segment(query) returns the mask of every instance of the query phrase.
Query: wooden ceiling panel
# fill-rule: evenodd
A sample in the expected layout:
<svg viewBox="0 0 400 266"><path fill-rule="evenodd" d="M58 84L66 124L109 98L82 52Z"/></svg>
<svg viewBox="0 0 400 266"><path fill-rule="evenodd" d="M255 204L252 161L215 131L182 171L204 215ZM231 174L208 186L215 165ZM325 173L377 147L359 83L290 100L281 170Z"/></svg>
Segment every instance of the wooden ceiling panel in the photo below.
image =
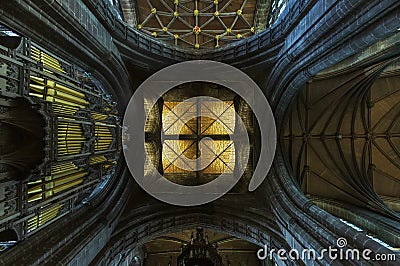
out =
<svg viewBox="0 0 400 266"><path fill-rule="evenodd" d="M143 32L153 37L179 46L195 48L208 48L217 47L231 43L253 35L255 31L253 24L256 7L256 0L154 0L138 0L138 21L137 28Z"/></svg>

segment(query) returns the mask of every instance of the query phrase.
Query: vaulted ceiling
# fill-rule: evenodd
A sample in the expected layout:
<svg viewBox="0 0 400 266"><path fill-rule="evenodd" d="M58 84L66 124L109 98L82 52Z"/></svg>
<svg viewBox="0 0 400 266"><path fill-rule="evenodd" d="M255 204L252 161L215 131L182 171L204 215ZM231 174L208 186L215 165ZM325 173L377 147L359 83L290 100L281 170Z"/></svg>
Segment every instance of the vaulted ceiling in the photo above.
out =
<svg viewBox="0 0 400 266"><path fill-rule="evenodd" d="M206 229L205 232L210 243L217 246L218 252L222 258L224 265L258 265L259 261L256 255L259 247L251 243L226 234L221 233ZM182 246L190 243L191 235L196 232L195 227L191 230L186 230L175 233L166 234L144 244L144 249L147 255L146 265L168 265L169 262L172 265L177 265L177 258L181 253Z"/></svg>
<svg viewBox="0 0 400 266"><path fill-rule="evenodd" d="M378 78L381 70L371 66L400 52L396 41L392 52L379 42L378 57L371 57L371 49L367 49L368 64L358 69L355 62L361 58L357 52L397 31L400 17L398 1L356 1L350 6L347 1L290 1L290 15L280 18L295 18L279 22L255 38L237 42L237 46L223 47L207 58L220 60L237 66L257 69L274 111L289 163L293 171L287 174L288 164L283 163L280 145L271 173L259 192L245 196L229 193L218 201L200 208L176 208L159 203L137 187L127 171L120 171L108 186L103 186L102 193L84 204L81 208L38 232L29 239L18 244L9 256L0 258L7 265L30 263L67 264L73 257L80 266L83 261L98 265L100 261L111 261L145 240L153 239L170 228L189 229L181 225L204 226L245 239L250 238L260 244L267 243L269 247L312 249L318 250L334 245L339 236L349 239L349 248L371 248L376 251L389 251L307 201L292 181L296 178L305 193L324 198L328 197L362 205L370 203L384 206L379 196L399 200L395 193L398 186L398 101L397 78L386 72ZM205 56L209 51L188 53L181 56L167 45L160 45L158 32L165 34L161 24L155 37L142 34L104 12L102 1L88 0L79 5L72 1L48 1L42 5L36 1L5 2L0 8L2 15L0 19L46 47L80 65L89 66L105 85L118 95L118 103L122 111L135 85L140 83L136 68L125 67L127 62L138 68L154 71L155 62L162 62L166 65L179 60L189 60L200 54ZM379 222L384 216L373 212L374 221L369 220L370 216L361 216L363 225L373 229L379 237L384 229L391 234L388 243L398 243L398 217L385 224ZM136 28L141 23L140 8L146 6L145 15L151 14L158 21L147 1L119 0L129 5L123 8L125 21ZM258 0L253 21L256 34L263 22L265 26L277 18L285 4L284 0L278 0L268 5L275 12L273 17L268 11L262 14ZM311 80L316 73L351 56L356 55L349 64L353 73L344 73L343 63L339 64L340 76L319 76ZM304 90L295 101L286 132L282 133L282 123L289 103L303 84ZM13 62L19 58L7 50L10 57L1 59ZM347 212L364 209L352 203ZM41 65L28 63L26 55L22 61L35 69ZM269 61L268 72L259 64ZM325 257L319 264L330 264ZM97 27L85 27L87 21ZM196 38L193 28L189 35ZM194 20L194 13L186 19ZM176 38L166 40L173 44ZM191 49L193 43L184 44ZM367 88L375 81L373 89ZM222 51L227 54L217 56ZM12 223L6 221L7 228Z"/></svg>
<svg viewBox="0 0 400 266"><path fill-rule="evenodd" d="M203 48L216 48L249 37L266 28L267 24L276 19L280 12L277 10L273 16L269 15L271 7L271 0L156 0L140 0L136 1L126 0L122 0L120 4L122 13L126 22L137 29L158 40L172 44L196 49ZM275 1L272 5L273 10L283 9L286 1Z"/></svg>
<svg viewBox="0 0 400 266"><path fill-rule="evenodd" d="M386 209L385 205L395 211L399 211L400 183L399 173L400 169L400 142L399 103L400 97L399 76L400 70L399 61L386 61L370 67L339 76L321 76L307 83L294 101L284 135L285 148L295 177L306 194L344 201L354 205L371 207L375 209Z"/></svg>

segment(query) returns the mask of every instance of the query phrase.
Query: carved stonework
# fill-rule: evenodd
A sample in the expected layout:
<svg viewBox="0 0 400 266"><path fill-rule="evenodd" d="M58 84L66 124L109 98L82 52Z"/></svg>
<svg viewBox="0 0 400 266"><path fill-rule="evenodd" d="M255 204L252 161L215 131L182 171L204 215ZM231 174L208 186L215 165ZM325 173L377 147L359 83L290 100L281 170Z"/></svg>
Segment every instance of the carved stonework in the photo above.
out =
<svg viewBox="0 0 400 266"><path fill-rule="evenodd" d="M83 133L86 138L90 137L94 135L94 133L92 125L84 124L82 124L82 127Z"/></svg>
<svg viewBox="0 0 400 266"><path fill-rule="evenodd" d="M0 114L3 114L7 112L8 108L3 106L0 106ZM1 126L1 122L0 124Z"/></svg>
<svg viewBox="0 0 400 266"><path fill-rule="evenodd" d="M70 211L70 208L68 202L65 202L58 212L58 216L68 212Z"/></svg>
<svg viewBox="0 0 400 266"><path fill-rule="evenodd" d="M5 209L4 211L5 215L9 215L16 212L17 204L16 199L12 199L8 201L5 204Z"/></svg>
<svg viewBox="0 0 400 266"><path fill-rule="evenodd" d="M82 118L84 118L89 119L90 117L90 113L84 110L79 110L73 115L78 118L78 120Z"/></svg>
<svg viewBox="0 0 400 266"><path fill-rule="evenodd" d="M7 172L7 168L6 165L2 164L0 164L0 173L4 173Z"/></svg>
<svg viewBox="0 0 400 266"><path fill-rule="evenodd" d="M60 65L61 69L65 71L70 77L75 78L73 69L71 65L67 64L64 62L60 62Z"/></svg>
<svg viewBox="0 0 400 266"><path fill-rule="evenodd" d="M7 77L10 77L7 79L6 86L6 91L9 92L14 93L18 93L19 86L19 82L18 81L20 72L18 67L12 64L8 64L7 71Z"/></svg>
<svg viewBox="0 0 400 266"><path fill-rule="evenodd" d="M7 75L7 64L5 63L0 63L0 91L5 91L6 83L6 79L2 77L8 76Z"/></svg>
<svg viewBox="0 0 400 266"><path fill-rule="evenodd" d="M80 168L85 168L87 166L88 162L87 158L82 158L80 159L74 160L73 164L74 162L74 166L75 165Z"/></svg>
<svg viewBox="0 0 400 266"><path fill-rule="evenodd" d="M17 185L15 184L12 184L5 186L5 194L6 198L13 198L17 196Z"/></svg>
<svg viewBox="0 0 400 266"><path fill-rule="evenodd" d="M94 110L99 111L101 110L101 99L98 97L96 97L90 94L87 94L86 96L87 100L91 103L90 108L90 110Z"/></svg>

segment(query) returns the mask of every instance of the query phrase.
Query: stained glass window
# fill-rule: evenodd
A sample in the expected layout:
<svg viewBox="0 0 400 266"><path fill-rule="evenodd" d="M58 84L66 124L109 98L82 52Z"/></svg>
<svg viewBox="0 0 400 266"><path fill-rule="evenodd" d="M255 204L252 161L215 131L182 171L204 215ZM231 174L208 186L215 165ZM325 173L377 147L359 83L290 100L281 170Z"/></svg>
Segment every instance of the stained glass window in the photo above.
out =
<svg viewBox="0 0 400 266"><path fill-rule="evenodd" d="M229 135L233 134L235 125L235 113L233 101L224 101L226 102L214 101L180 102L165 101L163 106L162 115L162 122L164 134L164 139L162 151L162 162L164 173L176 173L187 174L192 173L197 169L192 165L187 164L186 170L178 167L176 162L185 163L185 157L191 159L195 159L199 157L201 153L200 139L208 137L213 139L215 146L215 151L211 144L212 140L204 141L205 148L212 152L213 158L204 158L204 160L210 160L211 163L196 174L211 174L232 173L235 165L235 147ZM186 122L182 117L189 114L193 115L197 117ZM179 105L180 108L173 108ZM219 117L215 119L209 117ZM193 171L187 170L192 169Z"/></svg>

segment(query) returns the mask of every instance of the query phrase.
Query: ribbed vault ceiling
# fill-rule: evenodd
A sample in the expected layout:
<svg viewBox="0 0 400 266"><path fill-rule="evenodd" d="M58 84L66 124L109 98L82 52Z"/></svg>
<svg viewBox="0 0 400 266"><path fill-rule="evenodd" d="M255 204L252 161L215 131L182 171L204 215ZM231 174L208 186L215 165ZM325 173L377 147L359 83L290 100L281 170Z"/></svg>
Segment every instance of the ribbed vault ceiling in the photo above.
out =
<svg viewBox="0 0 400 266"><path fill-rule="evenodd" d="M256 0L176 0L172 1L164 0L138 0L138 23L137 28L143 32L160 40L170 42L177 45L186 46L197 48L204 47L217 47L253 35L255 31L253 23L256 4Z"/></svg>
<svg viewBox="0 0 400 266"><path fill-rule="evenodd" d="M399 68L398 61L388 66L388 62L384 62L350 74L336 77L316 79L306 85L294 102L284 135L284 142L288 160L292 167L294 176L306 194L347 201L353 204L374 206L381 210L387 208L382 203L381 199L394 210L399 211L398 206L400 195L400 105Z"/></svg>

